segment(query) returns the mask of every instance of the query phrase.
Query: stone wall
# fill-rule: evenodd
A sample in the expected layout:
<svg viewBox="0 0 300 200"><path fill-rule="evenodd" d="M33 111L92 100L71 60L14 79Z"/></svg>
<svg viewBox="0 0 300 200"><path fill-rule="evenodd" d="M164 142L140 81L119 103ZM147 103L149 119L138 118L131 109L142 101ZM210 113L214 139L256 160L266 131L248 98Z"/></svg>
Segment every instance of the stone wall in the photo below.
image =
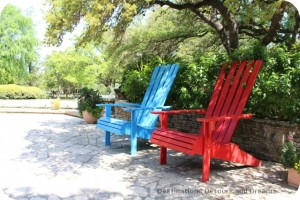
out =
<svg viewBox="0 0 300 200"><path fill-rule="evenodd" d="M282 143L283 144L285 136L290 133L294 135L294 140L300 148L300 125L292 125L286 122L279 122L275 121L253 118L248 120L240 120L236 130L231 141L237 144L242 149L256 157L263 160L274 161L279 162L279 154ZM179 130L184 132L197 133L201 124L196 121L196 117L197 118L202 116L198 114L178 114L174 115L169 115L169 122L168 127ZM126 120L130 119L130 113L124 110L120 107L116 107L115 116L118 118L126 119Z"/></svg>
<svg viewBox="0 0 300 200"><path fill-rule="evenodd" d="M125 112L124 107L116 106L117 107L113 107L113 111L115 118L126 120L130 120L130 111L126 111ZM119 100L114 103L116 104L124 104L129 103L125 100Z"/></svg>
<svg viewBox="0 0 300 200"><path fill-rule="evenodd" d="M196 119L203 116L203 115L195 113L188 113L186 114L175 114L169 115L168 123L168 127L175 129L176 129L179 131L191 133L198 133L201 125L201 123L196 121Z"/></svg>
<svg viewBox="0 0 300 200"><path fill-rule="evenodd" d="M286 122L281 122L254 118L249 120L241 120L239 123L232 139L232 142L239 144L240 148L246 151L251 153L255 156L263 160L267 160L279 162L280 149L285 139L288 134L293 134L296 143L299 148L300 142L300 136L299 125L292 125Z"/></svg>
<svg viewBox="0 0 300 200"><path fill-rule="evenodd" d="M300 125L292 125L286 122L278 122L276 121L253 118L246 120L240 120L231 141L237 144L242 149L260 159L279 162L280 149L285 137L290 133L294 135L294 140L300 148ZM186 132L197 133L199 130L200 123L195 122L197 118L202 116L195 114L185 114L183 115L172 115L169 120L170 127Z"/></svg>

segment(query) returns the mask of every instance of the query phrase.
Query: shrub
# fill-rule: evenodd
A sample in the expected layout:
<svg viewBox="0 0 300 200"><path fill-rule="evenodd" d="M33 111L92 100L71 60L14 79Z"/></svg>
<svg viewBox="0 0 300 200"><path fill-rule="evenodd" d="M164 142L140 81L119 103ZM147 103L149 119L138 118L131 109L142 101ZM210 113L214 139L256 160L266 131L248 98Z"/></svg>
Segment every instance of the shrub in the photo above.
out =
<svg viewBox="0 0 300 200"><path fill-rule="evenodd" d="M40 89L36 87L26 86L22 86L11 84L7 84L9 85L0 85L0 99L38 99L45 98L46 96L46 94Z"/></svg>
<svg viewBox="0 0 300 200"><path fill-rule="evenodd" d="M121 87L121 91L125 94L128 101L138 103L142 102L144 95L150 80L152 72L154 68L148 67L150 66L145 66L143 70L143 71L132 70L125 75L125 81L123 81L123 83Z"/></svg>
<svg viewBox="0 0 300 200"><path fill-rule="evenodd" d="M262 118L275 119L285 121L289 121L293 123L300 123L300 78L300 58L299 47L298 48L288 50L284 45L278 45L271 48L265 49L265 53L262 56L264 63L253 90L247 106L247 111L256 114L256 117Z"/></svg>
<svg viewBox="0 0 300 200"><path fill-rule="evenodd" d="M199 58L193 62L188 63L183 61L173 60L167 61L167 63L180 63L179 71L176 77L171 90L166 101L166 105L170 105L174 108L195 108L204 107L207 105L211 95L215 80L219 72L221 63L225 61L223 55L216 55L210 52L207 56L203 56ZM128 101L137 103L141 102L144 95L149 82L150 77L155 66L160 65L152 61L152 63L148 63L149 66L144 66L143 71L133 70L129 70L125 72L125 75L122 83L121 90L125 95Z"/></svg>
<svg viewBox="0 0 300 200"><path fill-rule="evenodd" d="M220 70L220 66L226 59L221 55L212 53L208 53L206 56L202 56L191 62L178 61L180 64L180 68L169 95L167 100L166 105L171 105L173 109L185 109L202 108L206 108L209 102L213 89L216 79Z"/></svg>
<svg viewBox="0 0 300 200"><path fill-rule="evenodd" d="M288 137L285 143L282 145L280 153L280 161L286 169L287 168L295 168L299 173L300 171L300 152L298 152L296 144L293 140L293 136L292 135L288 135Z"/></svg>
<svg viewBox="0 0 300 200"><path fill-rule="evenodd" d="M169 61L166 63L180 63L180 67L179 72L175 80L167 100L166 105L171 105L174 109L197 108L206 108L211 97L211 95L221 64L229 60L263 59L263 65L252 91L251 95L245 108L245 112L254 113L256 117L286 121L293 123L300 123L300 44L288 50L283 44L270 47L264 47L255 43L235 52L230 59L225 54L208 52L191 61L186 62L181 60ZM136 102L143 97L152 70L148 66L142 71L126 71L126 77L122 83L123 87L121 89L129 101Z"/></svg>

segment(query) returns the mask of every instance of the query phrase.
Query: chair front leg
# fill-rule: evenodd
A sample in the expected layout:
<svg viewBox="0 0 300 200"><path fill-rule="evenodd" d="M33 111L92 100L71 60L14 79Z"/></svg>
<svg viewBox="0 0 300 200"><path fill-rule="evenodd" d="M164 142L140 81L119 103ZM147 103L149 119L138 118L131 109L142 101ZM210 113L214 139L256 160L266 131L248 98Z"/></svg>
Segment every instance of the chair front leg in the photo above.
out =
<svg viewBox="0 0 300 200"><path fill-rule="evenodd" d="M131 155L136 155L137 151L137 126L136 122L137 124L137 118L136 120L137 115L137 111L136 110L132 110L131 113Z"/></svg>
<svg viewBox="0 0 300 200"><path fill-rule="evenodd" d="M110 132L109 131L105 131L105 146L110 146L111 144L110 136ZM113 106L107 105L105 107L105 117L111 118L109 117L111 117L111 113L112 107Z"/></svg>
<svg viewBox="0 0 300 200"><path fill-rule="evenodd" d="M209 180L210 174L210 169L211 151L212 145L211 136L215 126L215 122L213 121L209 121L211 122L204 122L203 127L204 127L203 132L204 130L204 143L203 147L204 149L203 154L202 173L202 177L201 181L203 182L207 182Z"/></svg>
<svg viewBox="0 0 300 200"><path fill-rule="evenodd" d="M161 146L160 149L160 165L166 165L167 163L167 148ZM168 127L168 114L163 113L165 114L159 114L159 119L161 124L161 128L163 129L167 129Z"/></svg>

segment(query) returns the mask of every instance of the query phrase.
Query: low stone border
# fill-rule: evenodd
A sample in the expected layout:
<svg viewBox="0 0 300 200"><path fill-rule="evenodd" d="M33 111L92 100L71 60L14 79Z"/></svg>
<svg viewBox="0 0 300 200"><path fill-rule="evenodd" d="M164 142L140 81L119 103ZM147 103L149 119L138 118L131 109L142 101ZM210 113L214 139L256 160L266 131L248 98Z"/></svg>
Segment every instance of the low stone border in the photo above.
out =
<svg viewBox="0 0 300 200"><path fill-rule="evenodd" d="M56 110L46 109L28 108L0 108L0 113L20 113L43 114L65 114L70 116L79 117L81 118L81 115L80 115L78 110L72 109L62 109Z"/></svg>

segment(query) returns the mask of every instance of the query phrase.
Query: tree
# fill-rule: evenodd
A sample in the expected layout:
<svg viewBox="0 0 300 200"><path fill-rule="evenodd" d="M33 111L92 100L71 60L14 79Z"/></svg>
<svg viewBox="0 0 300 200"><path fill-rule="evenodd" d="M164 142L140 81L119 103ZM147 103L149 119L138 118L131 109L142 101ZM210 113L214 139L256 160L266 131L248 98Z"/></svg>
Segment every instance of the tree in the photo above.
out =
<svg viewBox="0 0 300 200"><path fill-rule="evenodd" d="M129 66L138 70L142 69L143 64L160 64L151 62L155 58L166 61L171 59L182 58L191 61L196 54L203 54L203 52L212 51L216 51L215 47L219 47L221 44L213 33L213 30L207 25L195 19L196 17L190 13L188 15L185 11L172 10L168 10L165 8L161 8L150 14L141 22L136 22L128 28L121 42L117 42L114 38L110 37L109 38L110 32L104 34L102 42L102 47L116 65L122 67Z"/></svg>
<svg viewBox="0 0 300 200"><path fill-rule="evenodd" d="M89 45L84 48L81 48L76 50L71 48L61 52L54 52L46 58L45 64L45 72L43 76L44 81L47 88L57 92L62 92L67 95L72 94L81 88L85 87L97 89L102 93L107 93L107 90L110 90L110 87L113 87L114 80L117 79L112 66L110 68L110 63L105 60L97 51L92 45Z"/></svg>
<svg viewBox="0 0 300 200"><path fill-rule="evenodd" d="M9 83L20 83L26 79L27 75L34 72L34 65L38 58L36 51L38 44L38 40L35 36L34 28L31 19L22 15L20 10L12 5L8 4L2 11L0 15L0 83L4 84Z"/></svg>
<svg viewBox="0 0 300 200"><path fill-rule="evenodd" d="M77 45L79 45L93 41L102 42L103 33L113 28L116 42L122 42L127 29L137 18L145 14L148 10L155 9L157 5L162 6L166 6L171 9L182 10L189 14L193 14L196 18L191 19L203 22L211 28L218 37L227 53L230 54L240 46L240 41L243 37L247 37L259 39L264 46L284 41L292 45L299 34L299 28L300 20L297 14L297 10L287 2L279 0L201 0L192 1L190 0L174 1L150 0L139 0L123 1L119 0L113 1L104 0L98 1L92 0L88 1L84 0L73 1L69 0L48 0L50 7L47 17L48 27L46 34L48 44L61 44L64 34L71 31L84 19L85 24L85 28Z"/></svg>

